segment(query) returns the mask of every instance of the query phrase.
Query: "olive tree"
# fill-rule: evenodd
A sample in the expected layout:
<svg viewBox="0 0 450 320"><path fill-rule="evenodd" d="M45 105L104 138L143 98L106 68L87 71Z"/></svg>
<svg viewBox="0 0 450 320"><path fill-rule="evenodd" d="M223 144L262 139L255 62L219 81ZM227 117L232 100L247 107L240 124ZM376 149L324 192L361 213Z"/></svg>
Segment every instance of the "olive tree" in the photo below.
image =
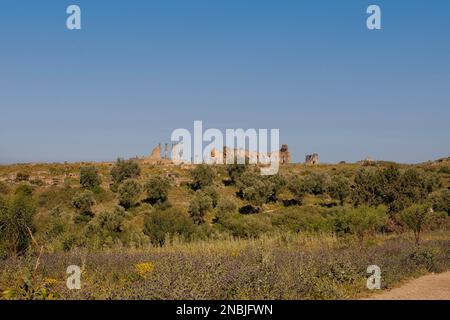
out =
<svg viewBox="0 0 450 320"><path fill-rule="evenodd" d="M195 167L191 172L192 181L191 185L194 190L198 190L204 188L208 186L212 186L214 183L215 174L213 169L210 166L202 164Z"/></svg>
<svg viewBox="0 0 450 320"><path fill-rule="evenodd" d="M373 207L362 206L355 208L342 210L336 215L334 223L335 225L335 230L338 234L349 233L355 235L361 244L363 243L365 236L369 233L379 230L384 226L385 226L388 220L387 209L383 206Z"/></svg>
<svg viewBox="0 0 450 320"><path fill-rule="evenodd" d="M188 211L192 219L195 223L199 225L205 222L205 216L208 211L212 210L213 206L213 201L204 191L200 190L195 193L195 194L190 203Z"/></svg>
<svg viewBox="0 0 450 320"><path fill-rule="evenodd" d="M428 205L424 204L416 204L404 210L400 213L400 219L407 227L413 231L416 245L420 244L420 240L421 234L429 220L431 215L431 211Z"/></svg>
<svg viewBox="0 0 450 320"><path fill-rule="evenodd" d="M125 208L128 209L134 206L138 203L140 194L142 190L141 186L137 180L133 179L127 179L120 185L118 189L119 199L119 204Z"/></svg>
<svg viewBox="0 0 450 320"><path fill-rule="evenodd" d="M72 202L72 206L76 209L77 213L75 220L75 222L86 222L90 220L95 215L91 208L95 205L95 201L92 191L86 190L74 196Z"/></svg>
<svg viewBox="0 0 450 320"><path fill-rule="evenodd" d="M116 163L112 169L111 170L111 176L112 180L115 184L119 184L127 179L134 179L141 175L141 170L139 165L136 161L132 160L128 160L118 159Z"/></svg>
<svg viewBox="0 0 450 320"><path fill-rule="evenodd" d="M83 188L88 189L93 189L98 187L101 183L101 179L97 169L93 166L89 166L85 167L80 168L80 184Z"/></svg>
<svg viewBox="0 0 450 320"><path fill-rule="evenodd" d="M341 205L344 205L345 200L347 199L350 194L351 190L350 183L348 179L345 176L341 175L336 175L332 177L328 186L328 194L333 198L339 201Z"/></svg>
<svg viewBox="0 0 450 320"><path fill-rule="evenodd" d="M168 201L168 196L171 186L169 179L156 175L151 177L150 177L144 185L144 189L146 193L147 197L147 201L153 205L156 204L160 204L164 203Z"/></svg>

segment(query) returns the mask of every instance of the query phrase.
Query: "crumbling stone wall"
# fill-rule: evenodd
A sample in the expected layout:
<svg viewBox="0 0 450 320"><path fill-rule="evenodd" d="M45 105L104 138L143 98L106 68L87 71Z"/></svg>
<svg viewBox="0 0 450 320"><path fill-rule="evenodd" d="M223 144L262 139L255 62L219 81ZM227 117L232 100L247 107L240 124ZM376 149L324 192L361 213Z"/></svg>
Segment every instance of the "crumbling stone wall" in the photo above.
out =
<svg viewBox="0 0 450 320"><path fill-rule="evenodd" d="M319 164L319 155L316 153L309 155L306 156L305 163L308 165L314 165Z"/></svg>

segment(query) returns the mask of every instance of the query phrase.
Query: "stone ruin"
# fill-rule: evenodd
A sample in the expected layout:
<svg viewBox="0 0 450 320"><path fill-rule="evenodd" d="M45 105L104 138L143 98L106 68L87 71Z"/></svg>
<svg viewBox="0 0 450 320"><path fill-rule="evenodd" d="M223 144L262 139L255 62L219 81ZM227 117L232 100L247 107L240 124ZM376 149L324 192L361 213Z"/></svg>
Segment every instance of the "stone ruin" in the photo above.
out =
<svg viewBox="0 0 450 320"><path fill-rule="evenodd" d="M288 164L292 162L292 160L291 155L289 151L288 146L287 144L283 144L280 150L280 164Z"/></svg>
<svg viewBox="0 0 450 320"><path fill-rule="evenodd" d="M233 151L236 157L243 157L251 159L255 159L261 162L269 160L270 154L264 156L264 160L258 152L242 149L236 149L232 150L231 148L225 146L222 151L214 149L211 152L211 158L214 164L224 164L226 157L227 153ZM162 153L161 142L153 149L149 157L144 158L140 158L143 164L164 165L170 165L175 164L170 155L174 154L174 148L177 144L172 144L171 151L169 157L169 144L165 142L164 151ZM283 144L279 152L279 156L280 164L287 164L291 163L292 159L287 144Z"/></svg>
<svg viewBox="0 0 450 320"><path fill-rule="evenodd" d="M152 151L149 157L141 159L144 164L157 164L159 165L170 164L173 162L169 159L168 144L169 143L165 143L164 149L164 153L162 156L162 152L161 143L159 143Z"/></svg>
<svg viewBox="0 0 450 320"><path fill-rule="evenodd" d="M319 155L316 153L315 153L306 156L305 163L308 165L314 165L319 164Z"/></svg>

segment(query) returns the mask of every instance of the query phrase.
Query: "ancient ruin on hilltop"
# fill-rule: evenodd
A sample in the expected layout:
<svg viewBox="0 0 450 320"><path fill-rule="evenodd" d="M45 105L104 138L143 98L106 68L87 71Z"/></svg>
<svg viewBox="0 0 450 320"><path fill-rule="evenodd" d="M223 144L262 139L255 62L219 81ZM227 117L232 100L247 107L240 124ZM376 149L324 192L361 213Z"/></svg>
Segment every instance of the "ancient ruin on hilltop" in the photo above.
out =
<svg viewBox="0 0 450 320"><path fill-rule="evenodd" d="M259 163L263 163L266 161L270 160L271 153L263 155L255 151L251 151L244 149L230 148L225 146L222 151L215 149L211 150L211 158L214 164L224 164L227 156L230 152L234 153L235 157L242 157L255 160ZM168 165L175 164L172 157L176 151L174 149L177 144L171 144L171 151L169 152L169 143L164 143L164 151L162 150L161 143L154 147L149 157L139 158L142 163L147 164ZM278 153L280 164L289 164L292 160L290 152L287 144L283 144Z"/></svg>
<svg viewBox="0 0 450 320"><path fill-rule="evenodd" d="M319 164L319 155L316 153L309 155L306 156L305 163L308 165L314 165Z"/></svg>

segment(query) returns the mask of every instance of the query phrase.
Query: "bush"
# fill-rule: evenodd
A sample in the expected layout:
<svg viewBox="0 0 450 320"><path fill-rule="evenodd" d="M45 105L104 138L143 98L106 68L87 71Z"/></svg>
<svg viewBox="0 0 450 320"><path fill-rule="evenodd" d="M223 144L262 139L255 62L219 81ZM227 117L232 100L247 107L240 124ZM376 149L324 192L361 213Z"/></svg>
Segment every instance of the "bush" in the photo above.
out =
<svg viewBox="0 0 450 320"><path fill-rule="evenodd" d="M219 193L215 187L211 186L206 186L202 191L208 196L209 196L212 202L212 207L215 208L217 207L220 197Z"/></svg>
<svg viewBox="0 0 450 320"><path fill-rule="evenodd" d="M27 197L31 197L33 193L34 189L32 186L24 184L22 184L16 188L15 195L22 195Z"/></svg>
<svg viewBox="0 0 450 320"><path fill-rule="evenodd" d="M366 235L371 232L380 231L385 226L388 221L387 211L386 207L380 206L375 208L373 207L362 206L357 208L343 210L337 213L334 224L336 233L341 235L347 233L356 235L360 242L362 243Z"/></svg>
<svg viewBox="0 0 450 320"><path fill-rule="evenodd" d="M355 185L352 194L352 199L355 205L357 206L361 205L374 206L378 205L382 203L380 187L381 183L378 181L380 177L375 170L370 170L364 169L358 171L355 177Z"/></svg>
<svg viewBox="0 0 450 320"><path fill-rule="evenodd" d="M87 227L86 231L86 235L92 239L96 241L96 246L111 245L120 237L123 230L123 223L127 215L125 210L121 207L117 206L113 211L103 211L97 215L91 221Z"/></svg>
<svg viewBox="0 0 450 320"><path fill-rule="evenodd" d="M304 198L308 191L305 184L303 180L300 176L296 175L295 175L290 178L288 185L288 188L294 197L294 199L298 204L302 204Z"/></svg>
<svg viewBox="0 0 450 320"><path fill-rule="evenodd" d="M303 208L294 208L284 209L282 214L275 215L272 221L273 225L283 231L289 231L294 233L307 232L332 232L332 222L326 215L327 209L305 207Z"/></svg>
<svg viewBox="0 0 450 320"><path fill-rule="evenodd" d="M305 190L310 194L317 195L323 194L326 193L328 185L328 177L326 174L313 172L309 174L305 177L303 181Z"/></svg>
<svg viewBox="0 0 450 320"><path fill-rule="evenodd" d="M52 186L43 192L38 195L38 204L40 208L45 208L50 209L60 205L64 205L71 206L74 198L79 192L79 190L74 188L66 187L60 187Z"/></svg>
<svg viewBox="0 0 450 320"><path fill-rule="evenodd" d="M128 160L118 159L116 163L112 169L111 170L111 175L113 183L118 184L119 184L128 179L134 179L141 175L141 170L139 165L136 161L130 160Z"/></svg>
<svg viewBox="0 0 450 320"><path fill-rule="evenodd" d="M262 216L242 215L238 214L234 215L229 215L225 216L217 222L219 226L226 231L230 232L232 236L236 237L245 238L255 238L274 230L273 229L270 220L267 216L261 217Z"/></svg>
<svg viewBox="0 0 450 320"><path fill-rule="evenodd" d="M371 170L363 170L358 172L355 178L355 186L352 196L353 200L356 205L363 205L376 206L382 204L388 206L389 212L393 214L399 212L413 204L425 200L429 194L439 185L439 180L435 175L421 173L416 169L412 168L407 170L402 173L394 164L385 169Z"/></svg>
<svg viewBox="0 0 450 320"><path fill-rule="evenodd" d="M0 195L5 195L9 194L10 190L10 189L7 183L6 183L2 181L0 181Z"/></svg>
<svg viewBox="0 0 450 320"><path fill-rule="evenodd" d="M168 196L170 188L171 188L170 181L166 178L159 176L153 176L144 184L144 189L147 195L147 201L152 205L156 204L160 204L164 203L168 201Z"/></svg>
<svg viewBox="0 0 450 320"><path fill-rule="evenodd" d="M208 186L212 186L214 183L215 174L213 169L210 166L202 164L203 165L197 165L191 172L192 181L191 185L194 190L198 190L204 188Z"/></svg>
<svg viewBox="0 0 450 320"><path fill-rule="evenodd" d="M271 201L277 201L278 199L279 194L283 192L287 185L287 180L283 175L279 174L269 176L265 178L270 185L271 189L271 193L270 198Z"/></svg>
<svg viewBox="0 0 450 320"><path fill-rule="evenodd" d="M268 202L273 195L274 191L274 187L270 180L266 179L262 176L254 172L248 171L241 178L238 183L239 193L241 197L257 207L257 208L261 208L264 204Z"/></svg>
<svg viewBox="0 0 450 320"><path fill-rule="evenodd" d="M409 255L408 260L414 263L417 267L421 267L421 266L425 267L428 272L438 272L443 271L440 265L438 257L440 253L434 248L422 247L418 247ZM445 266L444 269L445 271Z"/></svg>
<svg viewBox="0 0 450 320"><path fill-rule="evenodd" d="M120 233L122 230L122 222L126 219L127 215L126 211L120 206L116 206L113 211L104 211L98 215L93 223L95 223L99 225L101 229L106 230L110 232Z"/></svg>
<svg viewBox="0 0 450 320"><path fill-rule="evenodd" d="M211 210L213 206L213 202L211 198L202 190L198 190L195 194L190 203L188 211L192 219L195 223L199 225L205 222L205 216L207 212Z"/></svg>
<svg viewBox="0 0 450 320"><path fill-rule="evenodd" d="M438 172L441 174L449 174L450 176L450 167L448 166L443 166L445 167L441 167Z"/></svg>
<svg viewBox="0 0 450 320"><path fill-rule="evenodd" d="M220 214L225 214L238 212L237 211L238 208L235 202L229 199L224 199L220 200L216 208L217 212Z"/></svg>
<svg viewBox="0 0 450 320"><path fill-rule="evenodd" d="M149 214L145 217L144 234L148 236L153 245L163 246L167 238L177 235L181 237L185 240L189 240L195 232L195 226L192 220L178 209L172 208L167 210L157 210Z"/></svg>
<svg viewBox="0 0 450 320"><path fill-rule="evenodd" d="M100 186L101 182L101 179L96 168L93 166L90 166L86 167L82 167L80 171L80 183L83 188L90 189L94 189Z"/></svg>
<svg viewBox="0 0 450 320"><path fill-rule="evenodd" d="M28 173L22 172L18 172L16 175L15 181L17 182L21 182L28 181L30 176Z"/></svg>
<svg viewBox="0 0 450 320"><path fill-rule="evenodd" d="M237 182L240 178L247 170L247 165L241 164L229 164L231 165L227 165L227 172L230 178L230 180L232 184L236 184Z"/></svg>
<svg viewBox="0 0 450 320"><path fill-rule="evenodd" d="M427 229L432 230L450 230L450 218L446 212L434 212L430 214L430 216L429 220L427 224Z"/></svg>
<svg viewBox="0 0 450 320"><path fill-rule="evenodd" d="M141 194L141 186L137 180L133 179L127 179L120 185L118 190L119 198L119 204L125 208L128 209L134 206L138 203L140 194Z"/></svg>
<svg viewBox="0 0 450 320"><path fill-rule="evenodd" d="M92 208L95 204L95 200L92 191L85 190L74 197L72 203L73 206L76 210L78 214L75 219L75 222L80 223L89 221L94 215Z"/></svg>
<svg viewBox="0 0 450 320"><path fill-rule="evenodd" d="M431 196L431 201L433 210L437 212L446 212L450 217L450 190L442 190L442 191L438 193Z"/></svg>
<svg viewBox="0 0 450 320"><path fill-rule="evenodd" d="M33 217L35 212L35 209L33 204L29 198L22 195L18 195L10 202L0 197L0 246L5 252L11 256L16 256L25 252L29 245L31 239L29 233L34 231Z"/></svg>
<svg viewBox="0 0 450 320"><path fill-rule="evenodd" d="M416 245L420 244L420 237L422 232L428 223L431 216L431 213L428 205L424 204L418 205L416 204L402 211L400 215L401 220L407 227L413 231L415 238Z"/></svg>
<svg viewBox="0 0 450 320"><path fill-rule="evenodd" d="M43 180L39 179L34 179L29 181L32 185L40 187L44 186L44 184L45 184Z"/></svg>
<svg viewBox="0 0 450 320"><path fill-rule="evenodd" d="M330 183L328 187L328 194L333 198L340 201L341 206L344 205L345 200L349 197L351 190L350 183L348 179L344 176L342 175L336 175L331 178L331 179Z"/></svg>

